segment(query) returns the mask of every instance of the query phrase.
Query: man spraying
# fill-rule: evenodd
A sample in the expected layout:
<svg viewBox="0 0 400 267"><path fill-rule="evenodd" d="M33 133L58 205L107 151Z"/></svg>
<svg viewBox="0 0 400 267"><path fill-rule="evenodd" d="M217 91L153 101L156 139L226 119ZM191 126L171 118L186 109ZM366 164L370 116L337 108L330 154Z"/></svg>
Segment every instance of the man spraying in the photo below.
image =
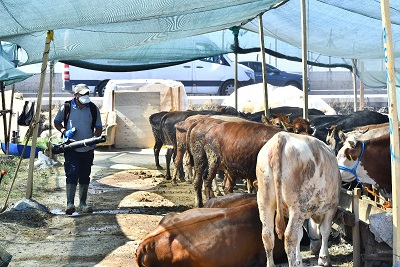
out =
<svg viewBox="0 0 400 267"><path fill-rule="evenodd" d="M74 99L65 102L60 108L54 120L54 125L57 130L61 132L65 139L71 139L78 141L94 137L100 137L102 130L102 124L99 110L97 106L90 101L89 95L90 91L86 84L77 84L74 89ZM87 146L69 150L64 152L65 161L64 166L66 177L66 185L67 203L66 214L70 215L76 211L74 202L77 184L79 183L79 204L78 211L83 212L92 212L92 208L86 203L91 171L91 167L93 163L94 155L94 146Z"/></svg>

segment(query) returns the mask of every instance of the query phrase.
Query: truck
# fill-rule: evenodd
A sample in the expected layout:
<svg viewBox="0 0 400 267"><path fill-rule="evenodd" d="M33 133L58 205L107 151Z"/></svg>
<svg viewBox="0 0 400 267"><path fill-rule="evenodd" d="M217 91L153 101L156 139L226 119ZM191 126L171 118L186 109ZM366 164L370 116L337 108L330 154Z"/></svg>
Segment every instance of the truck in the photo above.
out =
<svg viewBox="0 0 400 267"><path fill-rule="evenodd" d="M124 80L129 79L168 79L182 82L188 95L230 95L234 90L235 67L233 62L226 54L208 57L173 66L143 71L121 72L106 72L80 68L72 65L64 64L63 75L63 90L73 92L74 86L80 83L85 83L91 91L91 95L104 96L104 91L108 81L112 79ZM255 83L255 75L252 69L238 63L237 69L238 87L249 85Z"/></svg>

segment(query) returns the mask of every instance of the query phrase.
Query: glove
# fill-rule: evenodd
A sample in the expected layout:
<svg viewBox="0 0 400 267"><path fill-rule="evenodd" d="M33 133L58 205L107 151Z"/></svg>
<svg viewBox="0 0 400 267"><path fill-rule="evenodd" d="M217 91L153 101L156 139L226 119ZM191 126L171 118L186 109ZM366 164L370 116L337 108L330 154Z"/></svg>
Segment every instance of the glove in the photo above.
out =
<svg viewBox="0 0 400 267"><path fill-rule="evenodd" d="M68 138L72 138L74 135L76 130L74 126L71 130L67 130L64 132L64 136Z"/></svg>

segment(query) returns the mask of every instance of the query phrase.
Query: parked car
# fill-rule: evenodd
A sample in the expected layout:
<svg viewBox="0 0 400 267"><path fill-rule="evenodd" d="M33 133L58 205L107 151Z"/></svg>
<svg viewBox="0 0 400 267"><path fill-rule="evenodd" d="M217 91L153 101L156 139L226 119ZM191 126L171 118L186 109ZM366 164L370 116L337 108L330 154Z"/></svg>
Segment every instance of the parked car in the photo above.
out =
<svg viewBox="0 0 400 267"><path fill-rule="evenodd" d="M268 64L266 64L267 79L267 83L276 86L286 86L291 85L296 87L302 90L302 75L294 73L290 73L282 71L275 67ZM254 70L256 83L260 83L263 82L262 71L262 63L258 61L242 61L238 63L249 67ZM310 90L308 81L308 91Z"/></svg>
<svg viewBox="0 0 400 267"><path fill-rule="evenodd" d="M230 95L234 90L234 80L235 76L234 69L234 62L226 55L217 55L201 59L188 62L173 66L143 71L121 72L107 72L85 69L70 65L64 63L63 82L63 90L72 92L74 85L81 83L86 83L94 96L97 93L102 98L106 85L110 79L167 79L179 81L183 83L187 94L214 95ZM238 75L239 87L249 85L255 83L254 71L249 67L238 64Z"/></svg>

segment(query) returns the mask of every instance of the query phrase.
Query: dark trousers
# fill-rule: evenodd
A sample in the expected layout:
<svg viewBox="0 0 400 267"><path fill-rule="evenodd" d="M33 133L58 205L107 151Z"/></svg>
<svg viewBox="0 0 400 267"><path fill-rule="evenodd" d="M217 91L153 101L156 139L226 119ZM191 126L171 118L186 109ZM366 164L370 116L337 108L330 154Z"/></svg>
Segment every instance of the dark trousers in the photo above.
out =
<svg viewBox="0 0 400 267"><path fill-rule="evenodd" d="M64 166L66 177L66 184L73 184L77 185L78 183L84 185L88 185L90 181L91 167L93 165L94 153L93 149L87 152L77 152L73 150L71 151L65 151L64 154L65 161Z"/></svg>

